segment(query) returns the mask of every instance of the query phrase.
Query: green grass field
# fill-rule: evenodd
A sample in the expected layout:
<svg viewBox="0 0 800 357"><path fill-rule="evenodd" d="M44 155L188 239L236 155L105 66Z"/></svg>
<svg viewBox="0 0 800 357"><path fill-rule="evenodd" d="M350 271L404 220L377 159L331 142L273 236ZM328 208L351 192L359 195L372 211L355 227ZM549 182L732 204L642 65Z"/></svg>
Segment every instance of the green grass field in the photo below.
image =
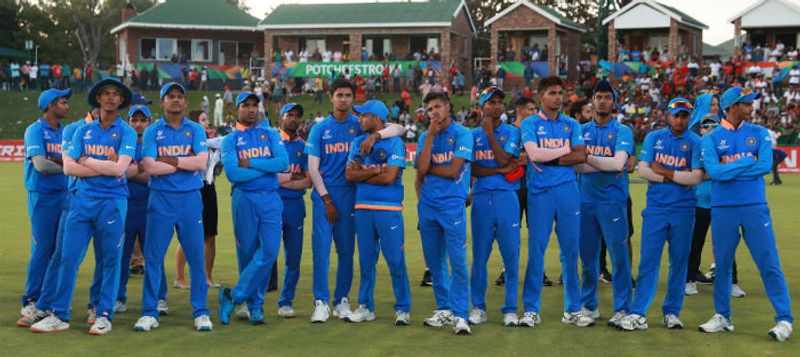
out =
<svg viewBox="0 0 800 357"><path fill-rule="evenodd" d="M4 237L0 256L0 348L10 356L21 353L83 355L133 354L140 355L241 355L261 352L270 355L430 355L444 353L455 355L638 355L642 354L669 355L783 356L798 355L797 336L782 345L773 341L765 334L773 325L773 313L754 265L744 247L738 254L740 283L749 296L734 301L736 332L721 334L701 334L695 328L713 314L711 286L701 286L699 295L686 298L682 318L687 325L686 330L666 330L659 325L666 278L666 259L662 260L661 280L650 318L651 328L645 332L623 333L605 326L604 321L589 329L561 324L559 319L564 294L560 286L545 288L543 292L542 325L532 329L502 327L500 310L504 290L491 284L488 290L489 322L474 328L471 337L454 336L450 329L423 328L421 321L434 309L432 289L416 284L424 269L419 235L416 229L416 199L411 190L412 173L408 170L404 177L407 189L405 214L407 263L412 285L412 326L395 328L393 322L391 285L385 263L381 260L376 291L376 322L354 325L333 319L322 326L308 322L312 310L310 236L311 219L307 216L301 278L295 303L299 316L293 320L277 318L276 294L267 294L265 306L267 325L256 327L235 319L229 326L220 325L214 316L215 332L203 333L193 332L188 291L169 288L170 316L161 319L161 327L151 333L134 333L131 328L139 315L142 279L139 275L132 276L129 287L129 312L116 315L113 333L103 337L88 336L84 310L93 266L91 249L81 269L73 305L75 313L70 331L39 336L14 325L19 310L30 246L21 164L1 164L0 169L0 194L6 207L0 221L0 236ZM777 232L784 270L793 296L800 296L800 236L796 232L800 219L793 207L800 199L800 177L786 175L784 186L767 188ZM220 231L214 275L217 281L227 285L234 283L237 277L227 181L222 177L219 182ZM634 201L634 217L637 233L634 239L635 262L638 266L639 234L645 184L631 184ZM553 238L546 259L546 270L554 279L560 270L557 241ZM600 284L601 312L606 319L611 311L611 285ZM174 275L174 242L165 261L170 285ZM490 262L490 279L500 272L500 256L495 252ZM209 290L209 307L215 312L217 290ZM357 275L349 297L356 299L358 281ZM705 249L703 270L709 265L710 253ZM525 268L527 257L523 254L520 267ZM794 312L800 311L800 305L795 298ZM528 251L524 238L522 252Z"/></svg>

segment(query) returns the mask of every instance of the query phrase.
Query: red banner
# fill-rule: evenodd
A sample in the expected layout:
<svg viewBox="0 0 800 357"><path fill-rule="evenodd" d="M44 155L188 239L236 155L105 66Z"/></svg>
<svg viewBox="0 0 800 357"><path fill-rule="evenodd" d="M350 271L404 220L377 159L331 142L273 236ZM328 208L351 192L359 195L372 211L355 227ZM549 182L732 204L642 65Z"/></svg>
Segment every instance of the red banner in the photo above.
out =
<svg viewBox="0 0 800 357"><path fill-rule="evenodd" d="M778 169L780 173L793 173L797 174L800 173L800 163L798 163L798 158L800 155L800 147L778 147L779 150L781 150L787 154L786 158L781 164Z"/></svg>
<svg viewBox="0 0 800 357"><path fill-rule="evenodd" d="M24 161L25 155L24 146L24 142L21 140L0 140L0 162L19 162Z"/></svg>

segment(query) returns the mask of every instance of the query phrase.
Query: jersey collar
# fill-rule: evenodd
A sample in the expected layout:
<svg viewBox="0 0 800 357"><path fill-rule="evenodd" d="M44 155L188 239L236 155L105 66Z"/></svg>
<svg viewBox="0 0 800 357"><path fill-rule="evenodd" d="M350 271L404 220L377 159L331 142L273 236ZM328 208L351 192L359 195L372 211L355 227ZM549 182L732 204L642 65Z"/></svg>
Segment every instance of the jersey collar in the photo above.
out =
<svg viewBox="0 0 800 357"><path fill-rule="evenodd" d="M238 122L236 122L235 127L236 130L240 131L244 131L252 129L256 127L257 125L252 126L254 127L249 127L242 124Z"/></svg>
<svg viewBox="0 0 800 357"><path fill-rule="evenodd" d="M50 130L56 131L60 129L61 128L61 124L62 123L58 122L58 128L55 128L50 125L43 117L40 117L36 120L39 121L42 125Z"/></svg>
<svg viewBox="0 0 800 357"><path fill-rule="evenodd" d="M281 129L279 133L282 140L285 141L296 142L301 140L299 135L296 135L294 139L291 139L291 136L282 129Z"/></svg>
<svg viewBox="0 0 800 357"><path fill-rule="evenodd" d="M722 120L721 121L721 126L726 129L729 130L737 130L743 127L746 122L744 121L741 122L738 127L735 127L730 123L726 120L724 119Z"/></svg>

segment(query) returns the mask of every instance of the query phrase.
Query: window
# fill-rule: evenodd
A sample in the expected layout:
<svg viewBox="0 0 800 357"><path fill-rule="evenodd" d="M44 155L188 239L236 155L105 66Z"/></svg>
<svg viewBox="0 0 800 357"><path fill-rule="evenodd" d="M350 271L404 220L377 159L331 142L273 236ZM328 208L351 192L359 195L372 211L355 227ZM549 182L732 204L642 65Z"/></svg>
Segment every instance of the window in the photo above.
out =
<svg viewBox="0 0 800 357"><path fill-rule="evenodd" d="M662 51L668 49L669 45L669 34L650 34L648 40L648 47L652 49L658 48Z"/></svg>
<svg viewBox="0 0 800 357"><path fill-rule="evenodd" d="M152 38L141 38L139 46L139 58L147 60L154 60L156 56L156 40Z"/></svg>
<svg viewBox="0 0 800 357"><path fill-rule="evenodd" d="M367 38L365 42L365 46L364 46L366 50L368 55L373 54L374 42L374 40L370 38Z"/></svg>
<svg viewBox="0 0 800 357"><path fill-rule="evenodd" d="M178 40L177 43L177 48L178 60L181 61L184 59L188 60L191 59L191 40Z"/></svg>
<svg viewBox="0 0 800 357"><path fill-rule="evenodd" d="M237 51L238 65L243 66L248 65L252 56L258 57L258 54L254 55L254 44L251 42L237 42Z"/></svg>
<svg viewBox="0 0 800 357"><path fill-rule="evenodd" d="M156 39L156 52L158 60L165 60L167 61L171 59L173 55L177 55L177 47L176 40L174 39L158 38L160 39Z"/></svg>
<svg viewBox="0 0 800 357"><path fill-rule="evenodd" d="M439 38L437 37L428 37L427 42L426 51L431 51L432 49L434 53L439 53Z"/></svg>
<svg viewBox="0 0 800 357"><path fill-rule="evenodd" d="M192 50L191 55L191 61L211 61L211 40L192 40L191 43Z"/></svg>
<svg viewBox="0 0 800 357"><path fill-rule="evenodd" d="M309 54L313 54L316 50L320 53L324 53L326 51L326 47L325 40L323 39L306 39L306 49Z"/></svg>
<svg viewBox="0 0 800 357"><path fill-rule="evenodd" d="M392 52L392 46L391 39L389 38L384 38L383 41L383 46L382 53L378 56L381 57L385 54L389 53L390 55Z"/></svg>

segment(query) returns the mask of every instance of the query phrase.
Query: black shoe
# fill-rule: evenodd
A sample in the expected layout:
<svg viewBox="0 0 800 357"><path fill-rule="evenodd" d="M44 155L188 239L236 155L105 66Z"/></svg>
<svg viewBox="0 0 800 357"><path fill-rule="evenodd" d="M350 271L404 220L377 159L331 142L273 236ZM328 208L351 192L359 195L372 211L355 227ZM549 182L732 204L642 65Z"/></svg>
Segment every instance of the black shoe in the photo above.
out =
<svg viewBox="0 0 800 357"><path fill-rule="evenodd" d="M144 273L144 266L142 265L138 265L130 267L130 274L141 275L145 274Z"/></svg>
<svg viewBox="0 0 800 357"><path fill-rule="evenodd" d="M708 279L705 275L698 271L697 273L696 271L694 278L694 282L700 285L710 285L714 283L713 279Z"/></svg>
<svg viewBox="0 0 800 357"><path fill-rule="evenodd" d="M557 282L558 282L559 285L563 285L563 277L564 276L560 275Z"/></svg>
<svg viewBox="0 0 800 357"><path fill-rule="evenodd" d="M632 277L631 280L631 285L632 289L635 289L636 287L636 282L635 278Z"/></svg>
<svg viewBox="0 0 800 357"><path fill-rule="evenodd" d="M599 279L601 282L609 284L612 283L612 274L607 270L602 270L600 274Z"/></svg>
<svg viewBox="0 0 800 357"><path fill-rule="evenodd" d="M426 269L423 276L422 280L420 282L420 286L424 287L428 286L432 286L432 280L430 271Z"/></svg>
<svg viewBox="0 0 800 357"><path fill-rule="evenodd" d="M271 285L271 283L268 287L267 292L270 292L277 291L277 285Z"/></svg>
<svg viewBox="0 0 800 357"><path fill-rule="evenodd" d="M543 277L543 284L541 285L548 287L553 286L554 284L545 274Z"/></svg>
<svg viewBox="0 0 800 357"><path fill-rule="evenodd" d="M494 284L498 286L504 286L505 282L505 276L504 272L501 272L499 276L495 281Z"/></svg>

